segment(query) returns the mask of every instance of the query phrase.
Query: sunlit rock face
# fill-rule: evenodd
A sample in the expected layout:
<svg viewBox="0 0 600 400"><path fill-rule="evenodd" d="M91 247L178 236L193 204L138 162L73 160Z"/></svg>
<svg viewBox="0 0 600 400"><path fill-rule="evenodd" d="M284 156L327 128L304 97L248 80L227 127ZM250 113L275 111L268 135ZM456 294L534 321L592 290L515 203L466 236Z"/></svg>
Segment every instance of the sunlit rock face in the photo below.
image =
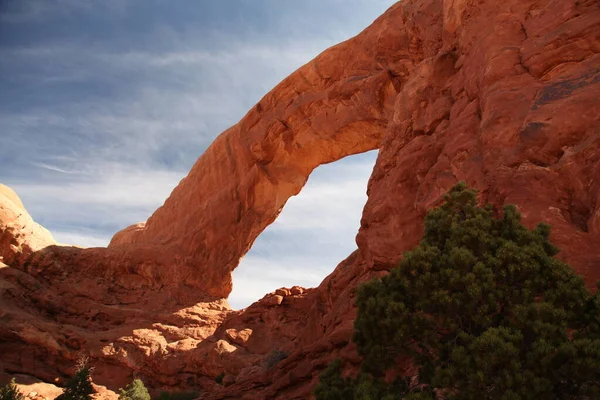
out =
<svg viewBox="0 0 600 400"><path fill-rule="evenodd" d="M49 231L34 222L30 215L26 211L24 206L17 194L7 186L0 184L0 260L7 264L18 263L22 263L30 256L34 253L56 243Z"/></svg>
<svg viewBox="0 0 600 400"><path fill-rule="evenodd" d="M420 239L425 211L439 203L444 192L461 179L478 189L481 202L517 205L528 226L544 220L553 226L552 240L562 249L560 255L593 286L600 273L600 6L596 0L508 0L504 1L406 0L393 6L360 35L328 50L287 78L262 99L239 123L219 136L162 206L147 222L118 233L107 250L51 246L48 237L18 258L11 244L15 230L7 229L11 213L2 211L0 227L4 264L0 271L0 337L1 367L6 370L32 373L45 379L64 376L79 353L91 354L99 383L116 389L135 373L156 388L204 388L204 398L307 398L322 368L338 355L356 364L360 361L351 342L354 291L359 282L387 272ZM300 191L311 171L319 165L377 147L380 152L370 181L356 249L317 289L289 288L268 295L245 310L231 312L225 299L231 289L231 273L259 233L275 219L288 198ZM9 209L22 208L12 194L0 199ZM45 235L23 227L23 243ZM213 380L223 372L223 386Z"/></svg>

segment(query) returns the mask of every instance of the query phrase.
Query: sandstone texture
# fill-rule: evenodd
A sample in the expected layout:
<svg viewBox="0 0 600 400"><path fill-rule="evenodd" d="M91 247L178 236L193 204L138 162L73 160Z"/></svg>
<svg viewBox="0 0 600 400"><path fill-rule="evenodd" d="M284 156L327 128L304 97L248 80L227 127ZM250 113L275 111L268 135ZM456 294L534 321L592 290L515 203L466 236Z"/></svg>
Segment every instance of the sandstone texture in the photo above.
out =
<svg viewBox="0 0 600 400"><path fill-rule="evenodd" d="M591 290L600 276L600 2L591 0L405 0L393 6L361 34L326 51L281 82L238 123L217 138L167 200L147 221L117 233L108 248L83 249L57 245L48 232L33 222L12 190L0 188L0 372L30 374L44 381L62 384L80 355L90 355L96 383L114 391L136 376L154 390L201 390L202 399L308 399L320 371L338 355L356 365L360 360L350 340L354 315L353 296L358 283L387 272L421 238L423 217L458 180L478 189L481 201L496 205L515 204L529 227L543 221L552 224L552 240L561 248L560 256L584 277ZM357 249L315 289L283 288L241 311L232 311L225 300L231 289L231 272L263 229L273 222L290 196L298 194L314 167L372 149L379 149L357 238Z"/></svg>
<svg viewBox="0 0 600 400"><path fill-rule="evenodd" d="M30 256L34 253L47 247L56 244L50 232L35 222L27 212L22 202L15 192L7 186L0 184L0 262L11 263L22 263Z"/></svg>

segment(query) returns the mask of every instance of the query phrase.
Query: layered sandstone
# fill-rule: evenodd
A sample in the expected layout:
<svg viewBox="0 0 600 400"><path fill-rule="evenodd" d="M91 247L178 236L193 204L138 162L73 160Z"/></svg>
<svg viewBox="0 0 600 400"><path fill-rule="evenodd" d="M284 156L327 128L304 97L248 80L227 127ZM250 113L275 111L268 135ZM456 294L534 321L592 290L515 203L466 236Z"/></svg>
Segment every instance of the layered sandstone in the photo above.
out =
<svg viewBox="0 0 600 400"><path fill-rule="evenodd" d="M135 373L155 388L204 388L203 398L307 398L320 370L336 355L356 364L359 360L351 341L354 290L360 282L388 271L420 238L425 211L439 203L442 194L460 179L479 190L481 201L498 205L516 204L528 226L544 220L553 226L552 239L562 250L560 254L592 287L600 276L600 18L600 4L594 0L406 0L393 6L360 35L328 50L290 76L263 98L239 123L219 136L162 206L148 221L116 234L108 249L81 249L57 246L26 217L22 230L12 222L22 207L12 194L1 198L0 224L0 242L5 265L0 270L0 336L1 368L14 372L28 372L48 381L68 374L72 361L81 353L90 354L97 369L97 383L116 389ZM369 185L355 251L315 290L293 288L270 294L244 311L231 311L224 299L231 289L231 273L259 233L275 219L289 197L299 192L312 170L319 165L377 147L380 151ZM269 362L274 350L288 355L275 363ZM220 386L213 381L221 372L226 374Z"/></svg>

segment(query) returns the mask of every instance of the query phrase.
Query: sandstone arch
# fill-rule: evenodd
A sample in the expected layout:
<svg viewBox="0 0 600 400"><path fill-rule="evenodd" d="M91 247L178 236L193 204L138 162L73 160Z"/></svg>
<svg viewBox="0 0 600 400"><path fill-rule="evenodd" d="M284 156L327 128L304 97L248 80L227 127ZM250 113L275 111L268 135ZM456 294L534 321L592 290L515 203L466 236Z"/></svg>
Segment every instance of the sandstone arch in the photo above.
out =
<svg viewBox="0 0 600 400"><path fill-rule="evenodd" d="M182 180L162 206L150 217L144 226L131 227L115 235L109 247L113 248L125 245L158 245L178 263L177 268L185 271L186 282L215 296L226 297L231 290L230 274L261 231L273 222L289 197L298 194L313 169L322 164L333 162L347 156L379 148L398 90L420 55L409 46L408 33L400 29L388 30L381 27L401 9L397 6L380 18L381 22L354 38L328 50L287 78L262 99L239 123L221 134L197 161L186 178Z"/></svg>

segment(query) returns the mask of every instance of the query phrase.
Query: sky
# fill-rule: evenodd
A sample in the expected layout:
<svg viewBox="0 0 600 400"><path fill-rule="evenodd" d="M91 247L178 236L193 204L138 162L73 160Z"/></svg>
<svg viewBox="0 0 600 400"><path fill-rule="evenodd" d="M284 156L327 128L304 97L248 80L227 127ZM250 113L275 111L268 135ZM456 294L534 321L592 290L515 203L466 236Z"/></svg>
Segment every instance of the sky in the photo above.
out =
<svg viewBox="0 0 600 400"><path fill-rule="evenodd" d="M327 48L357 34L395 2L389 0L0 0L0 182L14 188L35 220L50 230L59 242L89 247L106 245L114 233L127 226L147 219L162 203L212 141L222 131L238 122L244 114L281 80ZM354 240L366 198L366 187L377 153L369 152L317 168L300 194L290 199L278 219L261 234L233 274L234 289L229 299L233 308L242 308L278 287L315 286L357 247Z"/></svg>

